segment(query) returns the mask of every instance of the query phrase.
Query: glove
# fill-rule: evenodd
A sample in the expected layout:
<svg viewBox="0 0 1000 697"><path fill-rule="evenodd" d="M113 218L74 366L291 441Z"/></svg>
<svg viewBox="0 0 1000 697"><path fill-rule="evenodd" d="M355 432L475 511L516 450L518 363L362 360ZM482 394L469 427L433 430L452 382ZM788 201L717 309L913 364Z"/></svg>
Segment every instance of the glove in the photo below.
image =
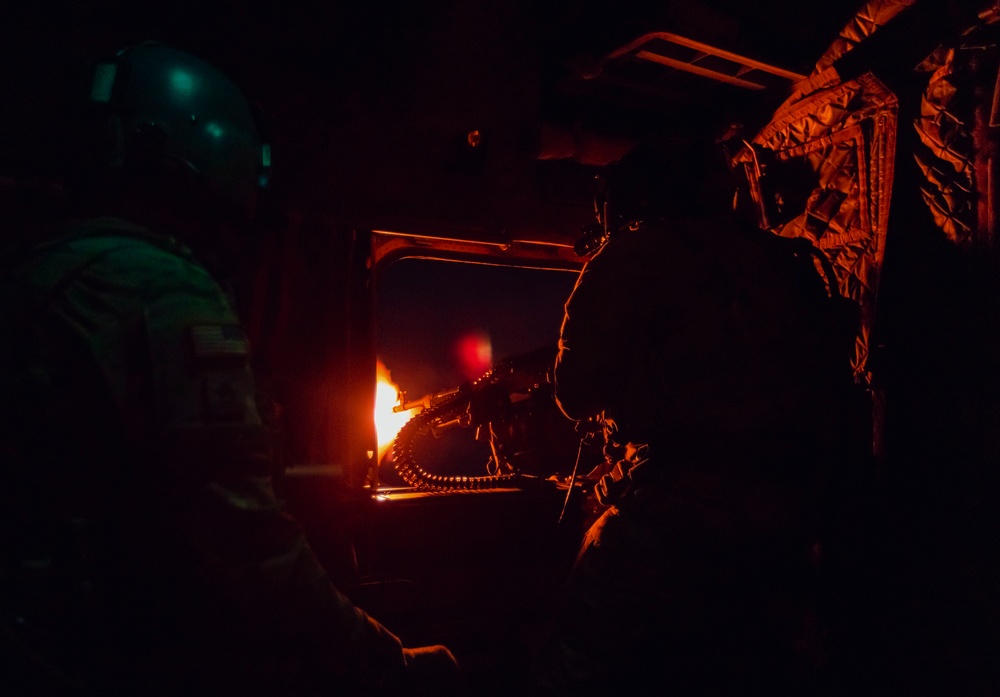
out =
<svg viewBox="0 0 1000 697"><path fill-rule="evenodd" d="M447 647L442 645L433 645L403 649L404 669L391 683L389 692L393 695L397 694L409 697L457 697L464 694L460 667L455 657Z"/></svg>
<svg viewBox="0 0 1000 697"><path fill-rule="evenodd" d="M620 502L632 487L632 481L628 475L634 464L627 460L619 460L609 473L603 475L594 487L594 494L598 502L604 506L611 506Z"/></svg>
<svg viewBox="0 0 1000 697"><path fill-rule="evenodd" d="M446 646L440 645L411 648L403 648L404 660L408 669L418 669L424 666L433 665L447 666L451 669L458 670L458 663L451 651Z"/></svg>

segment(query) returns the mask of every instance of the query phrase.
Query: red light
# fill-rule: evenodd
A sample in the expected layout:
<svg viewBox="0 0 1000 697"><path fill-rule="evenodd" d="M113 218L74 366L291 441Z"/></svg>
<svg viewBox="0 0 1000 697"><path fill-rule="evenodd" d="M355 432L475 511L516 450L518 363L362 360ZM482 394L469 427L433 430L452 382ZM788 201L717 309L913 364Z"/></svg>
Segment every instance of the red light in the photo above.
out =
<svg viewBox="0 0 1000 697"><path fill-rule="evenodd" d="M478 378L492 367L492 348L489 336L483 332L474 332L465 335L458 340L455 347L455 351L460 370L464 378L472 380Z"/></svg>

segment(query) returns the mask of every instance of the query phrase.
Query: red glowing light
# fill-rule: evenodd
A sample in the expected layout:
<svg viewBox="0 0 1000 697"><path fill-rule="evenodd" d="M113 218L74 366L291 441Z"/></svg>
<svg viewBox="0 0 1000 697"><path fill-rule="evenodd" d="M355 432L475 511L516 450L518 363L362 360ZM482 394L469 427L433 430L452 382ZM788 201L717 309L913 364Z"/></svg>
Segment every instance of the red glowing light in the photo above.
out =
<svg viewBox="0 0 1000 697"><path fill-rule="evenodd" d="M484 332L472 332L461 337L456 343L455 352L460 371L466 379L476 379L492 367L492 346L489 336Z"/></svg>

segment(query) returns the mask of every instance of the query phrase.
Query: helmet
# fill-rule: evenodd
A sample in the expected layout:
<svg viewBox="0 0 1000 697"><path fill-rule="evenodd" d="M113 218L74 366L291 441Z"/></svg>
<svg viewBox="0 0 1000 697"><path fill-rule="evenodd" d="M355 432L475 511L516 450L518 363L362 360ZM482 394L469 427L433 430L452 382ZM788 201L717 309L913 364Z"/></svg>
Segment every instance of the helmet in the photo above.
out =
<svg viewBox="0 0 1000 697"><path fill-rule="evenodd" d="M101 140L99 165L117 171L156 170L169 163L177 166L209 200L245 215L253 211L259 189L267 184L270 167L270 145L263 140L258 115L244 94L230 78L195 55L160 44L149 42L121 50L109 61L97 65L90 88L89 103L101 114L108 133L98 136Z"/></svg>

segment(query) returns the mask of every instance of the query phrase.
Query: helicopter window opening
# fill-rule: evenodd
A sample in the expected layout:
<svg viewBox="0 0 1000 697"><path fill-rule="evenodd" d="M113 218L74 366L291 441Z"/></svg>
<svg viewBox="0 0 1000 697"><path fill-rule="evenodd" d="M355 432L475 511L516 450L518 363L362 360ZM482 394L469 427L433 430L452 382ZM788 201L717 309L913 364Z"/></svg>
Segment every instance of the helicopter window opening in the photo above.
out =
<svg viewBox="0 0 1000 697"><path fill-rule="evenodd" d="M388 486L403 484L392 468L392 440L408 418L420 412L420 407L401 413L386 407L386 402L400 405L399 390L407 402L426 404L459 387L475 382L498 363L550 347L554 358L565 303L576 281L577 273L510 266L474 264L423 258L403 258L380 270L375 290L376 345L380 383L376 419L379 440L380 480ZM480 476L494 473L491 449L487 438L476 438L475 429L457 424L422 438L414 445L414 453L426 470L445 476Z"/></svg>

